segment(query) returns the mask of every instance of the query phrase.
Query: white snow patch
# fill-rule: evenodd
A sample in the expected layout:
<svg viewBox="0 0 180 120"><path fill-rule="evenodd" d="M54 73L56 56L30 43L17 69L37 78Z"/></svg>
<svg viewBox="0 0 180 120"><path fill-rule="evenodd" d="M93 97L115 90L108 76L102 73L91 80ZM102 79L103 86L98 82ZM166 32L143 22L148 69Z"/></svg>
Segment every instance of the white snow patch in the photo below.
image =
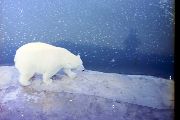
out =
<svg viewBox="0 0 180 120"><path fill-rule="evenodd" d="M14 91L6 94L2 101L2 103L4 103L11 100L15 100L16 99L19 92L18 88L17 90Z"/></svg>
<svg viewBox="0 0 180 120"><path fill-rule="evenodd" d="M0 88L4 88L8 85L9 87L10 84L14 84L16 82L17 84L17 80L14 80L14 77L18 75L17 71L14 67L6 66L1 66L0 69Z"/></svg>

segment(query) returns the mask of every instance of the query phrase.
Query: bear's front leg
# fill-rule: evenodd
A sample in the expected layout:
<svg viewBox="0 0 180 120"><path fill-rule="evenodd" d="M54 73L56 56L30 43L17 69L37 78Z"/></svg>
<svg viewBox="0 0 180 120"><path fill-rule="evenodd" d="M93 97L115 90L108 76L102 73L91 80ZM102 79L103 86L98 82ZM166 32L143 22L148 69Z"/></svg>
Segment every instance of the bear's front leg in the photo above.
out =
<svg viewBox="0 0 180 120"><path fill-rule="evenodd" d="M72 72L71 69L64 69L65 74L67 74L71 79L72 77L72 79L76 77L76 73Z"/></svg>
<svg viewBox="0 0 180 120"><path fill-rule="evenodd" d="M43 82L48 85L52 83L51 75L47 73L44 73L43 76Z"/></svg>

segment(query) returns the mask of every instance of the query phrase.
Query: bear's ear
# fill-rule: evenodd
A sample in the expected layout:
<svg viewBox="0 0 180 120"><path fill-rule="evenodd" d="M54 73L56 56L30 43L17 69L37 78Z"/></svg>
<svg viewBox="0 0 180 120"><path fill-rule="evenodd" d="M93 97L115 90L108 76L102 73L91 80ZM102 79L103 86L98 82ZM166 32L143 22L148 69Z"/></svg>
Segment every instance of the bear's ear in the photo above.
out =
<svg viewBox="0 0 180 120"><path fill-rule="evenodd" d="M80 55L78 53L77 57L80 58Z"/></svg>

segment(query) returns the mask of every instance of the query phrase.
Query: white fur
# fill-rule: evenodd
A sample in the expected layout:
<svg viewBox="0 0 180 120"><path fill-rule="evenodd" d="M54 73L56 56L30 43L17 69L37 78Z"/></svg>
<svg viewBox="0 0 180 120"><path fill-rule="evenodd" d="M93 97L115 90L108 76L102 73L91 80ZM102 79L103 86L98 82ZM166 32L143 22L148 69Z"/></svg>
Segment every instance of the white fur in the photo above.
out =
<svg viewBox="0 0 180 120"><path fill-rule="evenodd" d="M20 81L21 85L26 86L30 84L30 78L35 74L33 73L38 73L43 74L43 82L47 83L45 84L49 84L53 81L50 78L54 75L61 69L63 69L66 74L71 78L77 77L75 73L70 70L72 69L76 69L80 67L83 67L83 64L81 59L79 55L76 56L66 49L65 48L57 47L47 44L39 42L33 42L35 43L30 43L26 44L19 48L16 52L15 59L14 57L15 66L18 70L20 72L20 76L19 83Z"/></svg>

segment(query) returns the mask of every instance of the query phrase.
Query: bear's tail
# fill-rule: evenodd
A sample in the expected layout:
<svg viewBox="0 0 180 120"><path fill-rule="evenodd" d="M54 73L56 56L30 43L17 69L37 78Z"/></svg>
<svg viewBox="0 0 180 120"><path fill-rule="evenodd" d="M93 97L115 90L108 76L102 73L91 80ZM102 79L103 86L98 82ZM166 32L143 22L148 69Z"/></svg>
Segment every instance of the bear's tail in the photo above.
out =
<svg viewBox="0 0 180 120"><path fill-rule="evenodd" d="M14 64L17 60L17 51L14 58Z"/></svg>
<svg viewBox="0 0 180 120"><path fill-rule="evenodd" d="M14 60L15 66L17 62L19 57L19 52L17 50L14 58Z"/></svg>
<svg viewBox="0 0 180 120"><path fill-rule="evenodd" d="M17 49L16 52L14 59L14 63L18 61L17 60L19 55L19 49Z"/></svg>

